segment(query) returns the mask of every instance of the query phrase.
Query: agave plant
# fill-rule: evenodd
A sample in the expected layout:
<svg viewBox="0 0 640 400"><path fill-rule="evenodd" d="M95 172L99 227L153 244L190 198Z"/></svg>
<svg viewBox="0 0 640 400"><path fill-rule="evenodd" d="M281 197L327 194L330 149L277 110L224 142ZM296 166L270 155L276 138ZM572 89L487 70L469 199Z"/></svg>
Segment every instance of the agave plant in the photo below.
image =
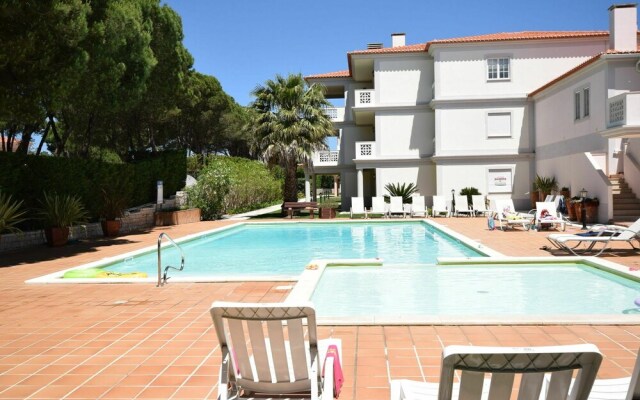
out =
<svg viewBox="0 0 640 400"><path fill-rule="evenodd" d="M385 201L389 201L388 197L391 196L399 196L403 198L403 203L411 203L412 201L411 195L417 192L417 188L415 184L411 183L390 183L386 185L385 184L385 188L390 195L385 197Z"/></svg>
<svg viewBox="0 0 640 400"><path fill-rule="evenodd" d="M467 196L468 204L472 204L472 196L475 195L479 195L481 194L477 188L473 187L466 187L461 189L459 193L461 196L465 195Z"/></svg>
<svg viewBox="0 0 640 400"><path fill-rule="evenodd" d="M46 227L53 227L64 228L72 226L74 224L86 221L88 215L79 197L70 195L61 196L57 194L49 194L45 192L44 197L41 201L41 207L38 211L38 215Z"/></svg>
<svg viewBox="0 0 640 400"><path fill-rule="evenodd" d="M7 232L17 233L22 231L15 226L27 218L21 218L27 213L22 208L23 201L14 201L10 195L0 192L0 233Z"/></svg>

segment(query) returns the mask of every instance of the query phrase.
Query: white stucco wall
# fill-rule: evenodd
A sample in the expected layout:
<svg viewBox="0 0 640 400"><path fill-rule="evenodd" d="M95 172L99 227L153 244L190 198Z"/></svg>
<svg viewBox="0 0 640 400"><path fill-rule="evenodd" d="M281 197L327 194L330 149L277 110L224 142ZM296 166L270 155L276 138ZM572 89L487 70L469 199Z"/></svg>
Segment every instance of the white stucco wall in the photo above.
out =
<svg viewBox="0 0 640 400"><path fill-rule="evenodd" d="M375 119L376 131L375 135L378 154L381 157L418 157L421 155L429 155L433 154L433 141L434 113L430 110L419 111L403 110L399 111L377 111Z"/></svg>
<svg viewBox="0 0 640 400"><path fill-rule="evenodd" d="M378 195L386 195L385 185L392 183L413 183L417 186L419 194L425 196L432 196L435 192L435 184L436 175L435 166L424 164L418 166L394 165L376 168L376 191Z"/></svg>
<svg viewBox="0 0 640 400"><path fill-rule="evenodd" d="M441 156L456 155L503 154L515 154L521 151L530 151L532 147L529 134L528 115L528 109L523 105L510 105L486 104L481 106L475 103L462 107L440 108L435 111L438 125L436 129L436 154ZM511 113L511 137L488 137L487 126L488 117L489 113Z"/></svg>
<svg viewBox="0 0 640 400"><path fill-rule="evenodd" d="M407 55L392 57L388 57L377 59L374 63L374 77L376 93L376 102L381 105L390 104L409 104L428 103L432 97L433 67L433 61L426 53L419 55Z"/></svg>
<svg viewBox="0 0 640 400"><path fill-rule="evenodd" d="M443 47L433 45L431 51L435 61L434 69L435 77L435 98L454 98L472 96L489 96L513 94L526 94L550 81L598 53L606 50L607 43L606 39L593 39L588 41L580 40L555 41L546 43L533 41L526 42L482 43ZM486 58L510 57L510 79L506 81L487 81Z"/></svg>
<svg viewBox="0 0 640 400"><path fill-rule="evenodd" d="M512 198L517 210L530 210L530 193L529 178L533 164L530 160L522 160L514 162L505 162L499 163L488 161L465 161L461 160L456 163L438 164L437 169L437 194L450 196L453 188L457 195L463 187L474 187L489 198ZM503 191L489 191L489 171L508 170L511 175L511 184Z"/></svg>

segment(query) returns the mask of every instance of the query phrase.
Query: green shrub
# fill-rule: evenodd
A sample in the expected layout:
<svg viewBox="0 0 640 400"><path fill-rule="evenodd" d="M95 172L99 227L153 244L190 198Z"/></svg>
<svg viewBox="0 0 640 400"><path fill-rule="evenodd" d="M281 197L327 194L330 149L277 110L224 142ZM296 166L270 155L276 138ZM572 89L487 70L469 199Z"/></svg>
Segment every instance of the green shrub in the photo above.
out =
<svg viewBox="0 0 640 400"><path fill-rule="evenodd" d="M479 195L481 194L477 188L473 187L466 187L462 189L461 189L459 193L459 195L466 195L467 197L468 204L471 205L472 203L472 195Z"/></svg>
<svg viewBox="0 0 640 400"><path fill-rule="evenodd" d="M403 198L403 203L412 203L412 194L417 193L417 186L413 183L390 183L386 185L385 184L385 188L390 195L385 197L385 201L389 201L389 197L390 196L399 196Z"/></svg>
<svg viewBox="0 0 640 400"><path fill-rule="evenodd" d="M198 183L193 187L188 189L189 205L201 208L204 220L216 218L225 213L240 213L273 204L282 198L282 179L278 178L260 162L237 157L213 156L208 158L206 165L198 174ZM276 169L275 174L280 170Z"/></svg>
<svg viewBox="0 0 640 400"><path fill-rule="evenodd" d="M26 219L22 217L27 213L22 207L23 201L14 201L10 195L0 192L0 234L7 232L17 233L21 231L16 225L17 225Z"/></svg>
<svg viewBox="0 0 640 400"><path fill-rule="evenodd" d="M87 213L79 197L74 195L59 195L55 193L49 194L45 192L43 197L40 202L41 206L38 210L38 218L43 221L45 227L48 228L52 227L63 228L69 227L75 224L85 222L87 218Z"/></svg>
<svg viewBox="0 0 640 400"><path fill-rule="evenodd" d="M201 208L201 215L204 220L211 220L219 218L224 212L224 200L230 189L231 182L229 176L229 168L223 163L211 162L200 172L197 183L187 189L189 207Z"/></svg>

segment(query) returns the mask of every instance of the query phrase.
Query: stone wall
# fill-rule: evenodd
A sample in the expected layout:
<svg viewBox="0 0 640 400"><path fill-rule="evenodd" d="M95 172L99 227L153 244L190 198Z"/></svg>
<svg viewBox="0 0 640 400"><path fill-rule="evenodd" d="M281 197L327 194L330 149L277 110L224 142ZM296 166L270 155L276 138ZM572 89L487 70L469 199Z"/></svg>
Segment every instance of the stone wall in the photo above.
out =
<svg viewBox="0 0 640 400"><path fill-rule="evenodd" d="M45 245L46 241L43 229L14 234L6 234L0 235L0 253L32 247ZM155 205L150 205L128 210L122 220L121 234L125 234L131 232L150 228L154 226L154 219ZM81 240L103 236L101 226L99 222L95 222L71 227L69 237L70 240ZM164 207L172 207L176 203L172 200L168 200Z"/></svg>

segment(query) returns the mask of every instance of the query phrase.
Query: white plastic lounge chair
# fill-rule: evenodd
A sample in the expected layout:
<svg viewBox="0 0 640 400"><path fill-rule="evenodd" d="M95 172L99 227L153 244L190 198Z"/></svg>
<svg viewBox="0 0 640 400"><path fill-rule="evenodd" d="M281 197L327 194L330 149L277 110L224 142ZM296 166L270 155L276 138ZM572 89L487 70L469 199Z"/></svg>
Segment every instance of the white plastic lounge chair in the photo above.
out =
<svg viewBox="0 0 640 400"><path fill-rule="evenodd" d="M403 204L403 198L400 196L391 196L390 199L390 204L388 214L390 217L395 214L401 214L404 219L406 217L406 215Z"/></svg>
<svg viewBox="0 0 640 400"><path fill-rule="evenodd" d="M530 229L532 222L533 216L516 212L512 199L492 199L492 208L494 212L494 218L498 221L500 230L504 230L510 227L521 226L526 230Z"/></svg>
<svg viewBox="0 0 640 400"><path fill-rule="evenodd" d="M371 208L367 211L367 217L369 217L373 214L380 215L384 217L386 216L387 212L387 207L383 197L381 196L377 196L379 197L373 197L372 200L372 204Z"/></svg>
<svg viewBox="0 0 640 400"><path fill-rule="evenodd" d="M538 230L540 230L545 227L548 226L554 227L559 225L563 232L566 229L565 222L561 214L557 210L555 202L536 202L536 209L535 216L536 226Z"/></svg>
<svg viewBox="0 0 640 400"><path fill-rule="evenodd" d="M364 205L364 201L363 197L352 197L351 199L350 218L353 219L355 214L356 215L362 215L366 218L367 217L366 212Z"/></svg>
<svg viewBox="0 0 640 400"><path fill-rule="evenodd" d="M555 247L569 252L575 255L585 255L585 253L596 252L593 256L598 256L608 249L611 243L618 242L626 242L635 250L640 250L640 218L628 228L608 226L597 231L586 232L584 236L579 234L551 234L546 237ZM598 244L603 246L598 250L596 250ZM639 247L634 245L634 241L638 242ZM581 248L584 243L585 247Z"/></svg>
<svg viewBox="0 0 640 400"><path fill-rule="evenodd" d="M461 214L465 214L469 216L473 216L474 212L473 211L469 206L468 201L468 199L466 195L455 195L455 215L458 216Z"/></svg>
<svg viewBox="0 0 640 400"><path fill-rule="evenodd" d="M418 216L428 217L427 216L427 210L425 204L425 200L424 196L413 196L412 198L411 211L411 217Z"/></svg>
<svg viewBox="0 0 640 400"><path fill-rule="evenodd" d="M483 195L472 195L472 206L474 213L476 216L480 214L485 215L491 211L486 207L486 203L485 196Z"/></svg>
<svg viewBox="0 0 640 400"><path fill-rule="evenodd" d="M515 374L521 374L518 396L518 400L561 399L586 400L596 377L602 358L598 348L591 344L562 346L513 348L507 347L458 346L449 346L444 349L439 384L404 380L391 380L391 400L416 399L436 399L440 400L463 399L476 399L507 400L512 398ZM573 372L577 373L576 380L568 397ZM544 373L552 374L545 388ZM459 374L459 383L454 383L454 374Z"/></svg>
<svg viewBox="0 0 640 400"><path fill-rule="evenodd" d="M432 216L435 217L444 214L444 216L449 217L450 215L450 211L447 207L447 202L445 196L437 195L432 196L433 201L432 210Z"/></svg>
<svg viewBox="0 0 640 400"><path fill-rule="evenodd" d="M220 370L218 400L244 398L235 396L272 395L299 393L304 394L313 399L334 399L334 364L341 370L340 364L335 362L340 359L340 340L335 340L317 342L315 310L310 303L244 303L214 302L210 311L222 353L222 360ZM342 384L342 374L335 374L336 382ZM307 337L305 341L304 319L307 324ZM323 355L329 352L325 361ZM321 374L324 366L324 380Z"/></svg>
<svg viewBox="0 0 640 400"><path fill-rule="evenodd" d="M596 379L594 383L588 398L590 400L635 400L640 399L640 353L639 353L631 376L622 378L606 379Z"/></svg>

